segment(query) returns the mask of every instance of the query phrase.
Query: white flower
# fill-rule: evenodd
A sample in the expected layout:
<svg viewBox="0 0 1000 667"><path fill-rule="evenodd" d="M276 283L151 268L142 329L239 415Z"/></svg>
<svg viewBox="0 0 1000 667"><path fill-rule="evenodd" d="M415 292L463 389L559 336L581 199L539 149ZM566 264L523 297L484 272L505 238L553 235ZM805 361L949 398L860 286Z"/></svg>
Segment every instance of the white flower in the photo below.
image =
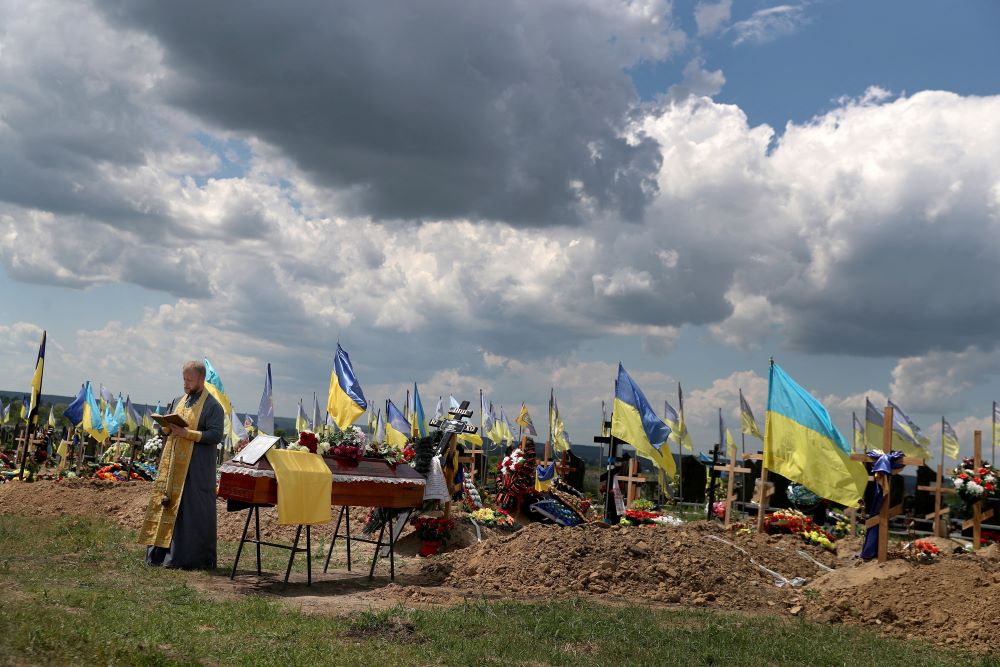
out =
<svg viewBox="0 0 1000 667"><path fill-rule="evenodd" d="M983 495L984 492L984 488L978 484L972 481L968 481L966 485L965 491L969 494L977 496Z"/></svg>

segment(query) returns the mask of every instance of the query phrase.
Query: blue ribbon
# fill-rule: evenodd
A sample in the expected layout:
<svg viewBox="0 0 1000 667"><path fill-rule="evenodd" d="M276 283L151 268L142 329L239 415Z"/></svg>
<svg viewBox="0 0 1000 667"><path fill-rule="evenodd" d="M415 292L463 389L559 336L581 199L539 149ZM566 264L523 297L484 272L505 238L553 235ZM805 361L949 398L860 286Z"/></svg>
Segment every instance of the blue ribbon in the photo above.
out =
<svg viewBox="0 0 1000 667"><path fill-rule="evenodd" d="M883 452L873 450L866 453L870 458L875 459L871 471L875 478L873 501L868 514L869 519L879 514L885 499L883 490L878 478L879 475L887 475L891 478L892 471L905 467L901 460L905 454L900 451L893 451L887 454ZM879 526L874 526L866 530L864 544L861 554L862 559L869 560L878 557L878 548Z"/></svg>

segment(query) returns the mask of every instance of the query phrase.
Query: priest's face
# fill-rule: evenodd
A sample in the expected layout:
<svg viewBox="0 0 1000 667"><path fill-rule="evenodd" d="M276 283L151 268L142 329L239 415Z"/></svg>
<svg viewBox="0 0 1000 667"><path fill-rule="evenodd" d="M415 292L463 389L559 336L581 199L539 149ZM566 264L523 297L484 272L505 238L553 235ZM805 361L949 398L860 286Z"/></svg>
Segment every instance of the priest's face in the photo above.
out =
<svg viewBox="0 0 1000 667"><path fill-rule="evenodd" d="M203 388L205 380L195 369L185 369L182 374L185 394L190 395L199 391Z"/></svg>

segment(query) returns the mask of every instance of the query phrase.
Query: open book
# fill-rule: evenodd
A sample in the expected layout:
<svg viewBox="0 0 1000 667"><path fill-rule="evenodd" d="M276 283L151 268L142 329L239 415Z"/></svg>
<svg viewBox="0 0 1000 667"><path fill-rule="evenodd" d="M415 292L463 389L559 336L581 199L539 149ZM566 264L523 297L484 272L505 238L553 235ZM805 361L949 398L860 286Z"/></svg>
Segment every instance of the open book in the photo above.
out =
<svg viewBox="0 0 1000 667"><path fill-rule="evenodd" d="M259 435L251 441L233 458L233 462L254 465L265 455L268 450L282 439L277 436Z"/></svg>
<svg viewBox="0 0 1000 667"><path fill-rule="evenodd" d="M187 427L188 425L185 419L179 415L174 413L163 415L156 413L150 415L153 420L161 427L176 426Z"/></svg>

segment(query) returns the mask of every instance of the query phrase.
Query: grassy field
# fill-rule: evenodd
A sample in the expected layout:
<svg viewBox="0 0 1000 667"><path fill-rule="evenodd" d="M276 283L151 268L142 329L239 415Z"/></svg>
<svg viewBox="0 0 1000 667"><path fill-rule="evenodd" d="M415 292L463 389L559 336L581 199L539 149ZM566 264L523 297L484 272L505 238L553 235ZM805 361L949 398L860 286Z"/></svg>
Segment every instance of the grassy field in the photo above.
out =
<svg viewBox="0 0 1000 667"><path fill-rule="evenodd" d="M210 598L189 585L199 574L148 568L142 564L140 548L130 544L132 537L96 521L68 518L53 520L0 515L0 584L2 588L0 658L2 664L211 664L532 665L908 665L998 664L912 642L887 641L849 627L812 625L804 621L692 611L610 607L581 601L525 603L480 601L446 609L424 610L397 608L342 617L307 615L294 611L276 598L255 595L229 601Z"/></svg>

